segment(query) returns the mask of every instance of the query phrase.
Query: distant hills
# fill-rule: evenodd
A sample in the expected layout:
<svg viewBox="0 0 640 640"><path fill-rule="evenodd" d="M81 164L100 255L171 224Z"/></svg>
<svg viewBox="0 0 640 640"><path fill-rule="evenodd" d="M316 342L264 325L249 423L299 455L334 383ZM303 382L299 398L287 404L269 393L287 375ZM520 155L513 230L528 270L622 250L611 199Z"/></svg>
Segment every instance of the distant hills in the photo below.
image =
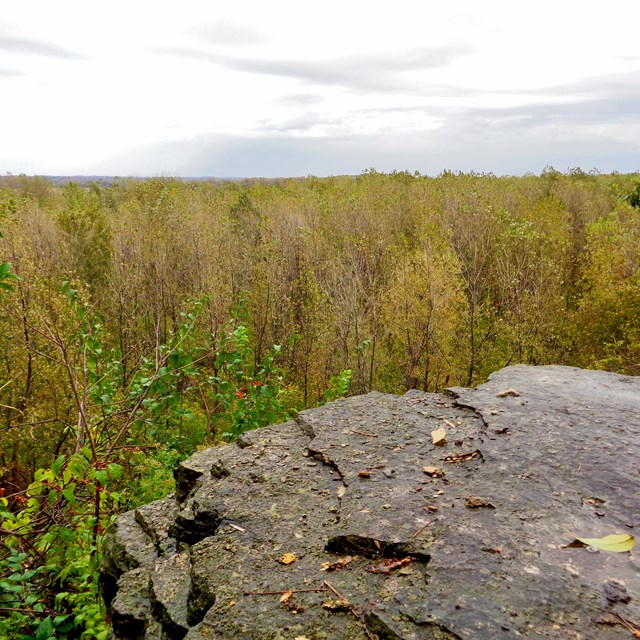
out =
<svg viewBox="0 0 640 640"><path fill-rule="evenodd" d="M117 182L121 182L130 180L139 181L158 179L174 180L182 182L207 182L211 183L240 182L251 184L258 182L269 183L275 183L289 178L269 178L223 177L225 178L207 176L201 177L151 176L111 176L89 175L58 176L48 175L27 176L23 174L19 175L8 174L4 176L0 175L0 185L8 182L10 183L17 178L37 178L45 180L56 186L62 185L73 182L82 186L87 186L92 183L98 183L109 186Z"/></svg>

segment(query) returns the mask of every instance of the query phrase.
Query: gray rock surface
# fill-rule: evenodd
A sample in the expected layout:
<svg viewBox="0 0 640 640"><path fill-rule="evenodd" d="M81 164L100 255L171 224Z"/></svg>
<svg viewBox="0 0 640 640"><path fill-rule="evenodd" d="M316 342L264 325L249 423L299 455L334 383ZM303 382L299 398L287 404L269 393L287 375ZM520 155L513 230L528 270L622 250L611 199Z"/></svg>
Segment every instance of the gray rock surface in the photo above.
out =
<svg viewBox="0 0 640 640"><path fill-rule="evenodd" d="M200 451L176 469L176 494L119 517L106 540L102 579L116 638L154 638L292 640L560 638L594 640L633 637L629 625L640 624L640 551L613 553L569 545L578 537L600 537L614 533L634 534L640 523L640 378L556 366L538 367L518 366L503 369L475 390L452 388L445 396L412 391L401 397L376 393L339 401L301 413L296 421L247 433L236 444ZM445 446L434 446L431 433L442 427L448 432Z"/></svg>

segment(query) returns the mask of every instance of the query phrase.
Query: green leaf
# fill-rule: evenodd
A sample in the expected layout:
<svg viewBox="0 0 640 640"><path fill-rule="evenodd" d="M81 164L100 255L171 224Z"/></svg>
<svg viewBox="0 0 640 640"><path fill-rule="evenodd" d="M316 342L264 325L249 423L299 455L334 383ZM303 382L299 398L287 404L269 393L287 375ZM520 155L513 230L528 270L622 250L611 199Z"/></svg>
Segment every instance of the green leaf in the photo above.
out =
<svg viewBox="0 0 640 640"><path fill-rule="evenodd" d="M87 365L87 369L92 373L96 373L97 367L97 358L93 355L87 355L87 359L86 361Z"/></svg>
<svg viewBox="0 0 640 640"><path fill-rule="evenodd" d="M59 615L54 618L53 623L55 627L59 627L71 616L67 615Z"/></svg>
<svg viewBox="0 0 640 640"><path fill-rule="evenodd" d="M631 550L635 545L636 541L635 537L629 534L613 534L600 538L575 538L580 542L586 545L602 550L612 552L626 552Z"/></svg>
<svg viewBox="0 0 640 640"><path fill-rule="evenodd" d="M51 471L53 471L53 475L57 477L58 477L60 473L60 468L61 470L64 465L64 461L68 458L65 458L67 457L62 455L57 457L55 462L51 465Z"/></svg>
<svg viewBox="0 0 640 640"><path fill-rule="evenodd" d="M0 590L5 590L3 591L18 593L22 593L23 587L19 584L12 584L7 581L0 581Z"/></svg>
<svg viewBox="0 0 640 640"><path fill-rule="evenodd" d="M108 466L108 470L110 477L114 479L118 479L122 476L123 470L122 466L116 463L110 463Z"/></svg>
<svg viewBox="0 0 640 640"><path fill-rule="evenodd" d="M76 502L75 493L75 483L72 483L71 486L62 490L62 493L65 498L68 502L69 504L73 504Z"/></svg>
<svg viewBox="0 0 640 640"><path fill-rule="evenodd" d="M54 630L53 620L48 616L41 621L36 630L34 636L34 640L47 640L52 637L52 634Z"/></svg>
<svg viewBox="0 0 640 640"><path fill-rule="evenodd" d="M96 480L101 484L103 485L107 482L108 478L108 472L105 470L101 469L96 471L95 476Z"/></svg>

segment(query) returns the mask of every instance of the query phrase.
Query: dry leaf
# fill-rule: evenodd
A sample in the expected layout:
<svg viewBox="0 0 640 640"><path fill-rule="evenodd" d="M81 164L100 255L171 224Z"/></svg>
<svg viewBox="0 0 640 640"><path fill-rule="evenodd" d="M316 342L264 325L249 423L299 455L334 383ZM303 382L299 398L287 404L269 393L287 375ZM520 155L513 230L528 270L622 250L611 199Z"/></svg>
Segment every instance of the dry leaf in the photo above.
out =
<svg viewBox="0 0 640 640"><path fill-rule="evenodd" d="M280 599L280 603L287 603L293 596L293 591L287 591L282 595Z"/></svg>
<svg viewBox="0 0 640 640"><path fill-rule="evenodd" d="M342 599L326 600L322 603L322 607L326 610L331 611L350 611L352 606L350 602L343 598Z"/></svg>
<svg viewBox="0 0 640 640"><path fill-rule="evenodd" d="M345 494L346 490L345 486L339 486L337 490L337 496L338 498L342 498Z"/></svg>
<svg viewBox="0 0 640 640"><path fill-rule="evenodd" d="M496 397L500 398L509 396L518 397L520 396L519 392L513 388L509 388L509 389L500 392L496 394Z"/></svg>
<svg viewBox="0 0 640 640"><path fill-rule="evenodd" d="M480 508L485 507L493 509L497 508L490 502L485 498L475 496L471 496L466 499L465 505L469 508Z"/></svg>
<svg viewBox="0 0 640 640"><path fill-rule="evenodd" d="M425 474L436 478L443 477L445 474L445 472L433 466L426 466L422 469Z"/></svg>
<svg viewBox="0 0 640 640"><path fill-rule="evenodd" d="M640 638L640 626L617 613L607 612L594 619L595 624L603 624L612 626L617 625L622 625L636 638Z"/></svg>
<svg viewBox="0 0 640 640"><path fill-rule="evenodd" d="M415 559L411 557L406 557L401 559L397 559L391 558L386 560L379 564L368 567L365 570L370 573L387 575L396 570L411 564Z"/></svg>
<svg viewBox="0 0 640 640"><path fill-rule="evenodd" d="M458 454L454 454L448 455L444 457L444 461L448 463L457 463L469 461L476 459L483 458L482 454L478 449L476 451Z"/></svg>
<svg viewBox="0 0 640 640"><path fill-rule="evenodd" d="M451 421L447 419L443 419L445 423L446 424L451 428L455 429L456 425L456 424Z"/></svg>
<svg viewBox="0 0 640 640"><path fill-rule="evenodd" d="M295 555L291 553L286 553L278 560L281 564L288 565L296 561L297 559Z"/></svg>
<svg viewBox="0 0 640 640"><path fill-rule="evenodd" d="M359 471L358 476L362 478L369 478L371 477L371 473L368 471Z"/></svg>
<svg viewBox="0 0 640 640"><path fill-rule="evenodd" d="M442 446L446 444L446 440L447 432L443 427L438 429L431 432L433 444L437 446Z"/></svg>
<svg viewBox="0 0 640 640"><path fill-rule="evenodd" d="M353 560L352 556L346 556L335 561L333 562L326 562L322 564L322 571L335 571L343 568L347 565Z"/></svg>
<svg viewBox="0 0 640 640"><path fill-rule="evenodd" d="M631 550L635 545L636 541L635 537L629 534L614 534L599 538L576 538L576 540L583 544L602 550L612 552L626 552Z"/></svg>

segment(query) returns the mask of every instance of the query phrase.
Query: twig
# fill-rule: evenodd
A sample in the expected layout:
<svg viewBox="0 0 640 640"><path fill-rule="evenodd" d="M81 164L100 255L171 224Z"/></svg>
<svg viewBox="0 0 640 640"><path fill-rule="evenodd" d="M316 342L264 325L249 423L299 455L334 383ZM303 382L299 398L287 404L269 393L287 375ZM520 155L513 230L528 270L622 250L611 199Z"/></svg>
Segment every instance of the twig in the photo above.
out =
<svg viewBox="0 0 640 640"><path fill-rule="evenodd" d="M364 436L377 438L378 436L379 438L379 434L376 434L364 432L353 429L352 428L352 433L353 433Z"/></svg>
<svg viewBox="0 0 640 640"><path fill-rule="evenodd" d="M411 539L415 538L430 525L437 521L437 517L436 519L429 521L418 529L411 537L413 538Z"/></svg>
<svg viewBox="0 0 640 640"><path fill-rule="evenodd" d="M42 615L51 615L57 613L52 610L47 610L39 611L34 609L5 607L0 607L0 611L9 612L15 612L28 613Z"/></svg>
<svg viewBox="0 0 640 640"><path fill-rule="evenodd" d="M328 580L323 580L323 584L329 588L338 598L346 603L348 603L349 611L360 621L363 626L364 631L366 635L369 640L377 640L375 635L370 631L364 618L362 614L356 609L352 603L341 594L330 584Z"/></svg>
<svg viewBox="0 0 640 640"><path fill-rule="evenodd" d="M316 589L290 589L283 591L267 591L263 592L243 591L243 596L253 596L276 595L283 595L287 593L305 593L312 592L314 593L327 592L327 589L321 588Z"/></svg>
<svg viewBox="0 0 640 640"><path fill-rule="evenodd" d="M339 598L343 600L347 600L326 580L323 580L323 583Z"/></svg>

